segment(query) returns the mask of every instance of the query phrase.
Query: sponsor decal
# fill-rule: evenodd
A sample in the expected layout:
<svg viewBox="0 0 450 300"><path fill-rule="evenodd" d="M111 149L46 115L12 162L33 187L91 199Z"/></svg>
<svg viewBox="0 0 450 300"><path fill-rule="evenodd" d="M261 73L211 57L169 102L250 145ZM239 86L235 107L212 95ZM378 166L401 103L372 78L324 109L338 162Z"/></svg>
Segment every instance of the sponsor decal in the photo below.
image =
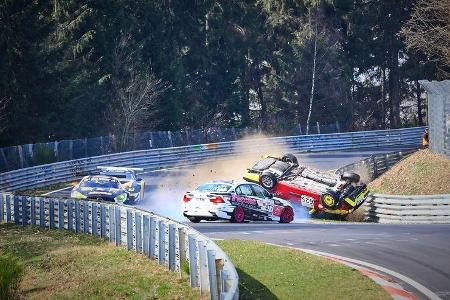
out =
<svg viewBox="0 0 450 300"><path fill-rule="evenodd" d="M281 216L281 214L283 210L284 207L279 205L274 205L273 210L272 212L274 216L279 216L277 217Z"/></svg>
<svg viewBox="0 0 450 300"><path fill-rule="evenodd" d="M311 197L305 195L301 195L301 205L306 207L310 207L310 208L314 207L314 203L315 199Z"/></svg>
<svg viewBox="0 0 450 300"><path fill-rule="evenodd" d="M252 206L257 206L257 201L255 199L243 196L236 195L234 194L231 199L232 202L234 202L251 205Z"/></svg>

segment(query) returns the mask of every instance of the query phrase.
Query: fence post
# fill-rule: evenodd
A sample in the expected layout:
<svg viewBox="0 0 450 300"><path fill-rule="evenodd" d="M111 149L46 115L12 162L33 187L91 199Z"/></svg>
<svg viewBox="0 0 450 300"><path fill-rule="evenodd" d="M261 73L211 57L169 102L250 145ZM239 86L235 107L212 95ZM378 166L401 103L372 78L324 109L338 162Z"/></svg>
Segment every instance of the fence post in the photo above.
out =
<svg viewBox="0 0 450 300"><path fill-rule="evenodd" d="M216 251L214 250L207 250L208 268L210 287L210 296L211 300L218 300L219 298L217 279L216 262Z"/></svg>
<svg viewBox="0 0 450 300"><path fill-rule="evenodd" d="M159 264L161 264L161 265L166 263L165 258L166 239L165 230L166 232L165 226L166 228L164 221L162 220L160 220L158 225L159 229L159 244L158 242L159 248L159 257L158 255Z"/></svg>
<svg viewBox="0 0 450 300"><path fill-rule="evenodd" d="M199 265L200 283L200 290L201 296L205 297L210 294L209 293L209 278L207 262L206 247L205 242L200 240L199 242L198 240Z"/></svg>
<svg viewBox="0 0 450 300"><path fill-rule="evenodd" d="M6 220L7 222L11 222L11 195L6 195L6 200L5 198L6 206Z"/></svg>
<svg viewBox="0 0 450 300"><path fill-rule="evenodd" d="M104 238L105 236L106 238L106 208L105 204L100 204L100 218L101 222L100 229L100 236Z"/></svg>
<svg viewBox="0 0 450 300"><path fill-rule="evenodd" d="M133 248L133 217L132 212L129 208L127 211L127 246L128 250L134 249Z"/></svg>
<svg viewBox="0 0 450 300"><path fill-rule="evenodd" d="M41 199L40 197L39 202L40 219L39 222L41 227L46 227L45 212L45 201L42 197Z"/></svg>
<svg viewBox="0 0 450 300"><path fill-rule="evenodd" d="M120 246L121 244L121 208L117 206L114 206L115 218L115 238L116 246Z"/></svg>
<svg viewBox="0 0 450 300"><path fill-rule="evenodd" d="M0 223L2 223L4 219L4 199L6 198L6 194L2 194L1 196L0 194Z"/></svg>
<svg viewBox="0 0 450 300"><path fill-rule="evenodd" d="M64 201L60 200L59 199L58 206L58 228L60 229L64 229L65 225L64 227Z"/></svg>
<svg viewBox="0 0 450 300"><path fill-rule="evenodd" d="M49 228L52 229L55 227L54 222L54 203L53 199L50 199L49 202Z"/></svg>
<svg viewBox="0 0 450 300"><path fill-rule="evenodd" d="M22 225L24 226L28 224L28 219L27 202L27 197L23 196L21 197L22 205L22 215L21 213L22 219Z"/></svg>
<svg viewBox="0 0 450 300"><path fill-rule="evenodd" d="M149 216L147 215L143 215L143 253L148 257L149 257L149 253L150 237L150 223Z"/></svg>
<svg viewBox="0 0 450 300"><path fill-rule="evenodd" d="M176 252L177 248L176 237L176 225L174 224L169 224L169 270L171 271L175 271L176 269Z"/></svg>
<svg viewBox="0 0 450 300"><path fill-rule="evenodd" d="M67 220L68 228L66 229L73 231L73 200L68 200L67 203Z"/></svg>
<svg viewBox="0 0 450 300"><path fill-rule="evenodd" d="M81 205L80 201L75 201L75 230L78 234L81 230L81 214L80 209L81 211Z"/></svg>
<svg viewBox="0 0 450 300"><path fill-rule="evenodd" d="M98 204L94 202L92 204L91 219L92 235L98 235Z"/></svg>
<svg viewBox="0 0 450 300"><path fill-rule="evenodd" d="M134 215L135 223L135 242L136 252L138 253L142 253L142 217L141 213L137 212L135 212L135 217Z"/></svg>
<svg viewBox="0 0 450 300"><path fill-rule="evenodd" d="M37 225L36 224L36 202L35 197L31 197L30 204L31 208L30 211L30 224L33 226ZM0 217L0 222L1 220L1 216ZM1 215L1 211L0 214Z"/></svg>
<svg viewBox="0 0 450 300"><path fill-rule="evenodd" d="M190 283L191 287L195 287L194 288L199 286L199 276L197 258L197 242L193 234L189 234L188 237L189 259L189 263Z"/></svg>

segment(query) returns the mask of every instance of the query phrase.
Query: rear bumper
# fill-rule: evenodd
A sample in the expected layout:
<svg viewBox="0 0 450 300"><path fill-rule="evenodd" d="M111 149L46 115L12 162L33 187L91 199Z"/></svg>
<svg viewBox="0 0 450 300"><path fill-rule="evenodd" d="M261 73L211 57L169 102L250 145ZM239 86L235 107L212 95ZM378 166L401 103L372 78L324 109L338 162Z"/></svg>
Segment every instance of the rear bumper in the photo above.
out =
<svg viewBox="0 0 450 300"><path fill-rule="evenodd" d="M349 195L345 195L344 197L344 201L348 203L353 209L354 210L358 208L365 200L367 197L369 193L369 191L366 185L362 183L362 185L355 188Z"/></svg>

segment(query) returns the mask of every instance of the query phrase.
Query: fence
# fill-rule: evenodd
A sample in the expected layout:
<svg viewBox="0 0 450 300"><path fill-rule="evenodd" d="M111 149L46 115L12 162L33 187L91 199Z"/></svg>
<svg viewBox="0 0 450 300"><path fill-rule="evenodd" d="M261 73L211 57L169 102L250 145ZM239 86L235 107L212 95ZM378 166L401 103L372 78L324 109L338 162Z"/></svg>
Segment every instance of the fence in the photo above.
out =
<svg viewBox="0 0 450 300"><path fill-rule="evenodd" d="M207 130L187 130L174 132L170 131L138 132L129 137L125 147L118 147L118 143L117 138L113 135L100 137L31 144L0 148L0 172L4 172L33 166L88 157L104 155L114 153L137 150L141 150L185 146L195 144L200 144L238 140L244 137L260 133L262 132L258 129L246 128L211 128ZM340 128L338 123L329 125L321 125L317 124L311 127L310 134L322 134L339 132ZM284 133L290 135L300 135L304 134L304 129L300 125Z"/></svg>
<svg viewBox="0 0 450 300"><path fill-rule="evenodd" d="M77 178L81 175L92 172L100 165L109 165L145 168L147 170L157 170L163 168L192 165L207 159L216 159L238 153L240 148L249 153L259 153L270 152L274 144L296 151L316 151L360 149L367 147L383 147L397 145L414 147L420 145L421 135L424 128L415 128L334 134L282 137L263 139L256 139L198 145L127 152L67 161L0 173L0 186L2 191L13 191L39 187L60 182L66 182Z"/></svg>
<svg viewBox="0 0 450 300"><path fill-rule="evenodd" d="M396 195L370 194L365 203L365 218L367 221L383 223L450 223L450 194L436 195ZM403 152L394 152L380 155L376 155L352 164L342 167L335 172L341 174L346 171L367 171L368 180L373 180L388 170L395 164L406 156L412 153L414 150Z"/></svg>
<svg viewBox="0 0 450 300"><path fill-rule="evenodd" d="M99 236L107 239L118 246L124 245L131 251L135 251L155 260L160 264L166 266L168 270L180 273L185 265L189 266L190 285L194 288L199 287L202 298L207 297L211 299L238 299L239 294L238 285L238 276L235 268L228 257L215 243L192 228L152 213L132 207L96 202L19 196L4 193L0 195L0 222L14 222L15 224L37 226L53 229L62 229Z"/></svg>

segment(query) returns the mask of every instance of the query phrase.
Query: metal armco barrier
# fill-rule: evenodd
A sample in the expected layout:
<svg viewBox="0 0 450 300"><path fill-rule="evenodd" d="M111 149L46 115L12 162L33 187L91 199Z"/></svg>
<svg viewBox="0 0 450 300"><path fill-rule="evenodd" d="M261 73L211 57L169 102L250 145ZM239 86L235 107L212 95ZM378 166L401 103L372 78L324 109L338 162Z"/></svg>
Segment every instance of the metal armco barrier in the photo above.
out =
<svg viewBox="0 0 450 300"><path fill-rule="evenodd" d="M369 198L366 202L366 216L369 221L384 223L450 223L450 194L434 195L427 195L419 196L415 195L409 196L374 194L369 196Z"/></svg>
<svg viewBox="0 0 450 300"><path fill-rule="evenodd" d="M202 298L217 299L238 299L239 295L238 284L238 276L235 268L228 257L213 241L190 227L147 211L127 206L89 201L21 196L13 195L9 193L0 193L0 222L12 222L19 225L24 225L38 226L53 229L61 229L103 237L119 246L126 246L128 250L143 254L165 266L168 270L180 273L188 266L191 286L200 289Z"/></svg>
<svg viewBox="0 0 450 300"><path fill-rule="evenodd" d="M77 178L81 175L94 171L98 165L112 165L117 166L140 167L150 170L156 170L169 167L194 165L200 161L214 158L214 159L238 153L239 149L244 149L248 153L255 153L264 151L265 146L270 153L271 145L283 146L294 151L312 151L345 150L360 149L370 147L383 147L395 145L420 146L423 127L401 129L346 133L336 134L326 134L316 135L279 137L259 140L257 139L209 144L195 145L180 147L127 152L68 161L44 165L7 172L0 174L0 186L2 191L14 191L44 186L60 182L66 182Z"/></svg>

